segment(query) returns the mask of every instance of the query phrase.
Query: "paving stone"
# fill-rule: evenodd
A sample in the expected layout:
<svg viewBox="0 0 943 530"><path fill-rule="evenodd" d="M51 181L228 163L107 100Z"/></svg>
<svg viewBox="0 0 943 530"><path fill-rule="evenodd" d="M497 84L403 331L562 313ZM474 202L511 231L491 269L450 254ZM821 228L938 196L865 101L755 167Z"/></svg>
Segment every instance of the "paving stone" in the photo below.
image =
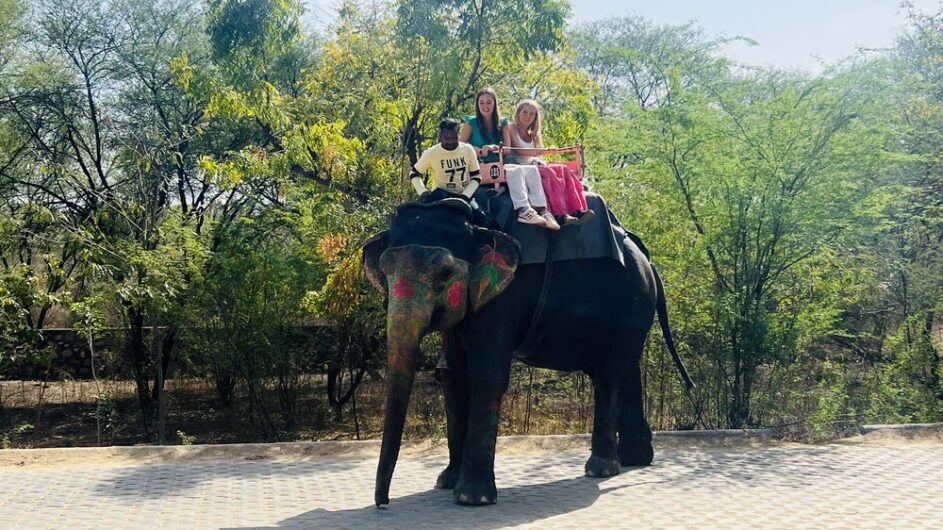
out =
<svg viewBox="0 0 943 530"><path fill-rule="evenodd" d="M494 506L471 508L454 505L451 492L430 488L447 459L444 453L405 455L398 462L391 489L391 505L378 509L372 504L376 458L305 458L192 461L143 465L35 466L0 466L0 482L7 488L0 500L0 528L158 528L177 529L206 528L400 528L412 530L431 528L742 528L758 529L809 528L942 528L943 516L943 445L857 446L844 445L782 446L768 444L756 447L670 448L658 451L654 465L644 468L625 468L619 476L597 480L581 476L587 452L570 449L558 452L538 451L497 455L496 466L500 501Z"/></svg>

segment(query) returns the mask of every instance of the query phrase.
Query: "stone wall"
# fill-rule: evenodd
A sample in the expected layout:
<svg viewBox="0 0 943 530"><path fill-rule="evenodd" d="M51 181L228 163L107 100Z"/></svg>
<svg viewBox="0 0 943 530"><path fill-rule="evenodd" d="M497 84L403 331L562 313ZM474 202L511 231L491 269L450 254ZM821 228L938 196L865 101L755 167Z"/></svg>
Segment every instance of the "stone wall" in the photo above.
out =
<svg viewBox="0 0 943 530"><path fill-rule="evenodd" d="M92 379L91 358L87 338L71 329L44 329L42 333L46 345L52 346L54 353L49 367L48 378L53 380L64 379ZM122 330L105 330L94 342L95 352L99 359L95 366L100 376L106 374L100 373L108 366L109 375L115 371L112 360L121 346ZM33 364L24 364L8 368L0 373L0 378L11 380L29 380L44 379L44 367Z"/></svg>

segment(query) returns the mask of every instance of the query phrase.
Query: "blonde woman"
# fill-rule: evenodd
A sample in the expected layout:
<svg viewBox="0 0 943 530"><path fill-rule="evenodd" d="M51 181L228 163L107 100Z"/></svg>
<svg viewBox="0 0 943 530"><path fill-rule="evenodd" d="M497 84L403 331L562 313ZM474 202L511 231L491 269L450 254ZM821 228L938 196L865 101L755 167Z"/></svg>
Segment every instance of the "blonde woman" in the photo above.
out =
<svg viewBox="0 0 943 530"><path fill-rule="evenodd" d="M539 151L530 151L535 148L535 141L539 141L539 122L537 108L532 100L525 100L518 104L514 117L514 122L505 128L504 145L516 148L508 158L509 164L505 165L508 190L514 207L518 213L518 221L528 222L527 218L538 218L543 220L543 226L552 230L560 230L560 225L548 208L548 202L541 179L540 173L535 164L539 158Z"/></svg>
<svg viewBox="0 0 943 530"><path fill-rule="evenodd" d="M541 195L551 214L549 217L557 216L564 226L586 221L592 218L592 210L588 209L580 180L562 164L546 164L539 155L544 152L541 131L541 111L536 101L528 99L520 102L515 113L514 122L508 129L507 145L516 148L514 161L520 164L535 164L540 176ZM532 187L528 181L528 193L533 194ZM508 186L511 192L510 174Z"/></svg>

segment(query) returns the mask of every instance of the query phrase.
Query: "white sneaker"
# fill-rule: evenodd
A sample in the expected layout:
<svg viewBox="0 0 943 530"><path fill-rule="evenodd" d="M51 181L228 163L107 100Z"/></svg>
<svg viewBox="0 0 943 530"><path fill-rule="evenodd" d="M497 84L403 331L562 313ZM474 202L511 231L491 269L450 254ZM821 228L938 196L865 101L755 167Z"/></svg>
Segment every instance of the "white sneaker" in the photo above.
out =
<svg viewBox="0 0 943 530"><path fill-rule="evenodd" d="M546 220L542 217L531 207L527 207L527 208L520 210L517 218L519 223L529 224L543 227L547 226Z"/></svg>
<svg viewBox="0 0 943 530"><path fill-rule="evenodd" d="M553 215L549 211L545 211L541 216L545 219L546 224L546 228L556 231L560 230L561 228Z"/></svg>

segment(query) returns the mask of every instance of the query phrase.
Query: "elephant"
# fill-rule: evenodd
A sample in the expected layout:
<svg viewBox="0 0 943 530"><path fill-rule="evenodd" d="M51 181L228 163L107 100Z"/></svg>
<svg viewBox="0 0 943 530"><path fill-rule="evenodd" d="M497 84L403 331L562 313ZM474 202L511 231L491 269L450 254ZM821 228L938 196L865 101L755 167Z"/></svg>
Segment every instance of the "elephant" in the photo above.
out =
<svg viewBox="0 0 943 530"><path fill-rule="evenodd" d="M590 376L595 390L594 417L590 456L585 465L585 475L603 478L620 473L620 466L648 466L653 460L652 432L643 412L640 359L646 337L657 313L665 338L686 383L693 387L672 342L662 282L642 248L628 237L621 242L625 265L609 257L520 265L521 244L503 232L473 225L470 206L464 201L450 198L431 204L405 203L398 208L388 229L363 244L363 266L368 279L386 297L388 362L386 408L375 490L376 507L389 503L389 488L401 444L407 408L418 362L420 340L431 331L443 332L447 369L440 371L447 417L448 466L438 476L436 487L453 489L454 500L461 505L485 505L497 502L494 463L500 406L509 382L512 357L534 366L565 371L581 370Z"/></svg>

